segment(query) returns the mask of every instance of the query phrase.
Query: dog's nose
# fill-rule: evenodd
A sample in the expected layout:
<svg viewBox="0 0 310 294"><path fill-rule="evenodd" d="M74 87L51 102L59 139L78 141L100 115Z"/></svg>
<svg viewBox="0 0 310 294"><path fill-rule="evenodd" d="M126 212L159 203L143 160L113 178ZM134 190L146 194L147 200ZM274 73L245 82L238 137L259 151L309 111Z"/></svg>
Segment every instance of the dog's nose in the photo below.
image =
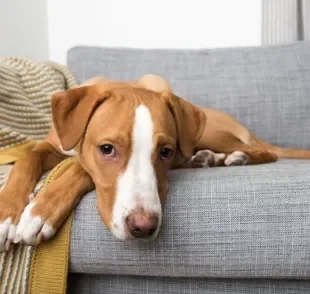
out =
<svg viewBox="0 0 310 294"><path fill-rule="evenodd" d="M127 217L126 222L129 231L133 237L138 238L146 238L150 237L154 234L158 227L158 217L153 215L148 215L144 213L140 212L139 213L135 213Z"/></svg>

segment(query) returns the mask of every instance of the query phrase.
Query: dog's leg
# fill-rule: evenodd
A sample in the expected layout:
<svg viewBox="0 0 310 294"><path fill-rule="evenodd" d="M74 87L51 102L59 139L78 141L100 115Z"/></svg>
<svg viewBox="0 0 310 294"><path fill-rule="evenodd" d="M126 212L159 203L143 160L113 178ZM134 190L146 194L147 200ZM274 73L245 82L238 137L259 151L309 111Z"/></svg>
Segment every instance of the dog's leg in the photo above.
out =
<svg viewBox="0 0 310 294"><path fill-rule="evenodd" d="M194 168L205 168L225 166L239 166L253 164L257 164L273 162L277 160L277 156L267 151L253 148L251 146L241 147L237 150L230 153L216 153L210 150L201 150L194 154L185 167Z"/></svg>
<svg viewBox="0 0 310 294"><path fill-rule="evenodd" d="M42 142L35 146L31 152L30 152L21 159L17 160L10 173L7 181L0 193L0 252L8 249L15 236L16 230L16 226L25 207L29 202L33 191L42 174L43 173L51 169L66 157L59 154L48 142Z"/></svg>
<svg viewBox="0 0 310 294"><path fill-rule="evenodd" d="M276 153L265 149L264 146L258 144L248 145L242 142L239 138L228 132L222 132L218 131L213 135L211 139L205 140L201 140L200 144L197 147L200 151L197 152L191 160L195 159L195 156L199 155L199 152L206 152L210 153L210 149L215 156L220 153L222 158L224 155L224 160L219 160L217 166L225 166L242 165L257 164L268 163L276 161L278 158Z"/></svg>
<svg viewBox="0 0 310 294"><path fill-rule="evenodd" d="M251 146L243 144L238 145L240 146L235 146L234 150L232 146L224 150L228 153L230 153L226 158L224 162L225 167L226 166L241 165L253 165L258 164L269 163L277 161L278 158L276 154L272 152L268 151L263 148L259 146Z"/></svg>
<svg viewBox="0 0 310 294"><path fill-rule="evenodd" d="M61 176L54 181L45 186L34 199L34 200L27 205L22 214L20 221L17 226L16 235L14 239L14 243L21 242L30 245L34 245L38 244L44 240L50 239L75 207L83 195L94 188L93 182L89 175L85 172L78 161L74 161Z"/></svg>
<svg viewBox="0 0 310 294"><path fill-rule="evenodd" d="M199 150L198 152L194 154L187 164L187 167L192 168L205 168L225 166L238 166L245 165L249 163L249 157L246 153L238 151L235 151L229 154L223 153L216 153L210 150Z"/></svg>

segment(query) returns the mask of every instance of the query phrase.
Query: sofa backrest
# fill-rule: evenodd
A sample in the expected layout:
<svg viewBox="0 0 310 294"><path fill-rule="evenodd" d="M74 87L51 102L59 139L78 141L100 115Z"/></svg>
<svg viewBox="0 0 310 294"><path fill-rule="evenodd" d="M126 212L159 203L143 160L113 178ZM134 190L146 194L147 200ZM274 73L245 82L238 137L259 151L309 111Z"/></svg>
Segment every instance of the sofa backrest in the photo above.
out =
<svg viewBox="0 0 310 294"><path fill-rule="evenodd" d="M234 48L211 50L159 50L108 48L104 48L81 46L72 48L68 52L68 65L78 80L82 82L89 78L100 75L123 80L131 80L136 79L146 73L158 74L169 80L176 94L199 106L214 108L222 110L234 116L249 129L264 140L277 145L304 148L310 148L310 42L300 42L281 46L247 48Z"/></svg>

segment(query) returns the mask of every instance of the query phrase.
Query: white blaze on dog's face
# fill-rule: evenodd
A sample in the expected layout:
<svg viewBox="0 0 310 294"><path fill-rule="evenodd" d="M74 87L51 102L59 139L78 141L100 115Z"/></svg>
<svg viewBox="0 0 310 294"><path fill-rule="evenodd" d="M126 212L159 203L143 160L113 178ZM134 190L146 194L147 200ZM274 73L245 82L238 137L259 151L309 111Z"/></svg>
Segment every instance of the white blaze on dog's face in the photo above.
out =
<svg viewBox="0 0 310 294"><path fill-rule="evenodd" d="M64 150L68 151L74 147L77 152L81 164L93 179L96 188L98 210L103 221L115 236L123 240L137 238L149 238L157 235L162 219L162 205L166 199L168 186L167 171L175 163L176 157L190 159L205 126L205 116L201 111L189 103L170 93L159 93L122 84L111 84L107 85L98 85L78 88L57 94L52 97L52 105L54 124Z"/></svg>
<svg viewBox="0 0 310 294"><path fill-rule="evenodd" d="M149 215L154 219L152 228L150 233L155 233L160 226L162 217L162 211L160 199L157 187L157 181L155 169L152 162L152 155L155 148L153 140L154 130L154 125L150 111L145 105L139 105L135 110L135 114L132 132L132 151L130 155L128 163L124 171L120 175L117 180L116 192L114 205L112 213L111 229L114 234L121 239L126 239L128 234L126 226L126 220L130 214L140 210Z"/></svg>
<svg viewBox="0 0 310 294"><path fill-rule="evenodd" d="M107 226L115 236L121 239L144 238L155 237L160 227L162 218L162 204L166 197L167 191L167 179L166 174L173 161L176 144L176 130L172 115L163 102L153 104L155 99L160 99L157 95L144 100L139 95L136 97L124 98L120 101L115 97L104 102L95 112L88 125L87 130L81 145L80 159L84 167L94 180L98 197L98 209L102 218ZM152 95L145 90L144 94ZM135 94L134 90L131 95Z"/></svg>

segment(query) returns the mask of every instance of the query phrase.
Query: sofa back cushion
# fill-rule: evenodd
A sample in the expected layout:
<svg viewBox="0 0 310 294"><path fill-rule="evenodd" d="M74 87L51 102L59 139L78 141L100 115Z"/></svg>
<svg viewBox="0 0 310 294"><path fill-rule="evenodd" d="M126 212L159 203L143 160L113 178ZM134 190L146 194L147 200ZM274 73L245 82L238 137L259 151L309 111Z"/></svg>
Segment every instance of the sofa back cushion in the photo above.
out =
<svg viewBox="0 0 310 294"><path fill-rule="evenodd" d="M176 94L199 106L214 108L224 111L234 116L243 124L261 138L273 144L302 148L310 148L310 42L300 42L286 45L267 47L243 48L234 48L211 50L159 50L108 48L104 48L80 46L70 49L68 53L68 65L80 83L97 75L124 80L130 80L137 79L145 73L151 73L161 75L170 82Z"/></svg>

